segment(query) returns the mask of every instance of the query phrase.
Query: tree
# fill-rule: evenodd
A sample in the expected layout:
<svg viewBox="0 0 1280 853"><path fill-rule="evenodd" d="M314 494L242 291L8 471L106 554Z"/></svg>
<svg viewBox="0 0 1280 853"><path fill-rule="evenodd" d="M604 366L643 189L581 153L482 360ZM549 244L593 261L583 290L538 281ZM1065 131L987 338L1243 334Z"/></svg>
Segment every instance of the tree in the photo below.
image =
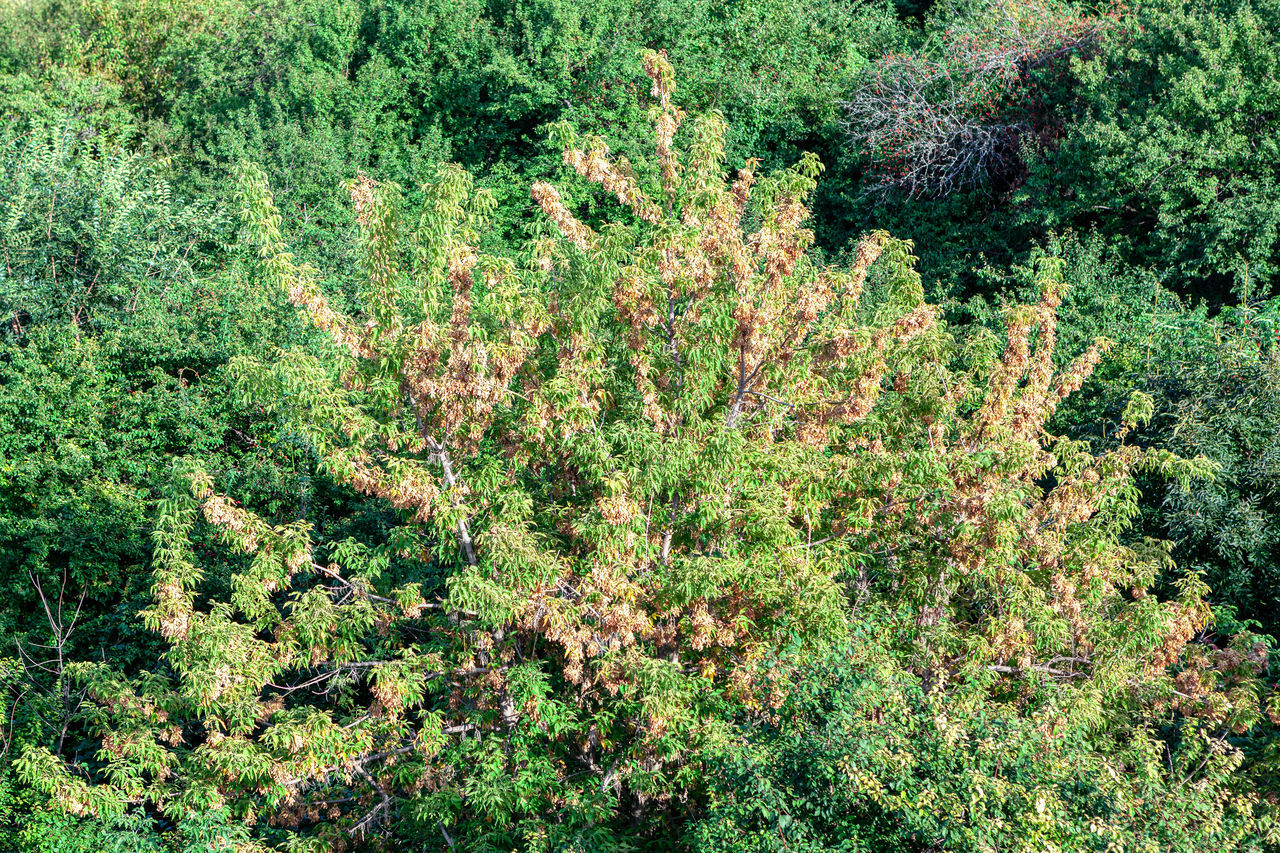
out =
<svg viewBox="0 0 1280 853"><path fill-rule="evenodd" d="M939 701L961 686L1005 714L1058 702L1093 727L1171 707L1236 730L1259 719L1249 662L1189 661L1194 680L1172 674L1209 615L1194 577L1169 599L1149 591L1166 550L1119 540L1136 510L1135 470L1190 477L1204 466L1125 444L1103 456L1045 431L1046 420L1102 357L1096 345L1059 374L1052 364L1061 281L1052 263L1043 269L1041 302L1010 312L1006 345L977 339L961 351L924 295L907 245L882 232L866 235L848 269L821 267L810 256L806 205L820 167L814 158L762 179L751 162L725 180L722 118L713 112L685 126L666 57L649 53L656 159L651 182L599 140L559 128L566 166L618 198L625 221L589 226L555 185L534 183L532 196L554 229L517 262L476 251L491 199L455 166L439 170L416 220L405 216L399 188L360 177L350 183L364 260L361 316L338 312L317 285L317 273L288 254L262 172L246 168L241 199L270 278L334 343L323 358L288 350L269 363L236 360L239 392L285 416L332 477L397 509L398 523L363 539L331 539L303 518L275 525L214 490L209 473L190 471L190 490L161 505L152 604L144 617L169 642L165 669L130 678L97 664L77 668L99 710L101 770L89 781L39 748L24 753L22 775L72 811L119 815L130 803L157 806L173 819L225 807L263 842L341 846L375 837L476 849L608 849L671 830L660 823L689 809L704 757L733 743L729 713L773 714L817 650L850 641ZM242 561L226 585L206 576L190 541L199 523L211 528ZM1126 422L1145 415L1138 397Z"/></svg>
<svg viewBox="0 0 1280 853"><path fill-rule="evenodd" d="M276 425L233 401L224 367L232 353L261 350L263 337L284 340L289 311L257 298L249 265L221 245L228 226L218 204L183 200L162 177L166 164L139 144L125 122L112 122L112 111L75 88L63 94L75 105L44 101L0 130L0 483L0 584L6 603L0 625L8 649L0 666L0 751L8 758L0 775L0 850L113 850L117 840L136 834L132 815L118 823L96 823L48 815L48 798L16 782L10 761L28 744L41 744L72 758L91 754L97 743L86 738L83 684L70 680L72 661L99 660L126 671L154 666L162 643L134 617L149 598L150 535L157 498L171 488L170 458L184 452L219 472L220 484L253 483L241 496L262 511L276 511L281 503L312 503L313 491L297 473L287 444L266 449L260 439Z"/></svg>
<svg viewBox="0 0 1280 853"><path fill-rule="evenodd" d="M1276 558L1280 551L1279 517L1273 487L1276 460L1272 448L1277 426L1277 327L1276 304L1272 302L1226 309L1210 320L1198 311L1180 324L1178 339L1165 343L1145 382L1159 405L1147 439L1180 453L1201 454L1214 461L1220 470L1213 483L1187 493L1168 492L1149 520L1174 542L1180 565L1204 572L1213 589L1213 602L1240 620L1254 620L1264 631L1274 635L1280 614L1276 599Z"/></svg>
<svg viewBox="0 0 1280 853"><path fill-rule="evenodd" d="M1214 306L1227 302L1238 279L1249 274L1265 286L1280 269L1276 157L1280 134L1276 108L1280 94L1275 81L1280 56L1275 47L1280 27L1280 5L1269 1L1242 3L1188 3L1165 0L1137 5L1124 37L1107 39L1098 53L1075 68L1079 101L1062 145L1034 169L1028 188L1042 197L1023 215L1052 228L1094 222L1131 264L1151 267L1177 291L1208 299Z"/></svg>
<svg viewBox="0 0 1280 853"><path fill-rule="evenodd" d="M969 189L995 187L1006 192L1024 179L1023 148L1053 134L1052 117L1040 94L1066 69L1069 57L1093 52L1107 31L1115 26L1115 12L1090 17L1063 3L1017 3L999 0L933 12L942 23L919 52L886 54L867 68L846 105L852 145L863 150L870 163L871 190L900 191L912 196L939 197Z"/></svg>

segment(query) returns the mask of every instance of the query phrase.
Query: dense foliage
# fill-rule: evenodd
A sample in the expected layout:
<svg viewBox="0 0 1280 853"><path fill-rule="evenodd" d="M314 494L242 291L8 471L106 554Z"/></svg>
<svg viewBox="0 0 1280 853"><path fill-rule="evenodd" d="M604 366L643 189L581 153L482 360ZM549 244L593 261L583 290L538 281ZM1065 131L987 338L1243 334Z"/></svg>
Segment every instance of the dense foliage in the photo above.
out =
<svg viewBox="0 0 1280 853"><path fill-rule="evenodd" d="M0 626L0 851L642 850L805 851L1280 851L1280 719L1272 636L1279 626L1280 303L1275 303L1279 6L1270 0L1087 5L1063 1L691 0L337 0L20 0L0 6L0 432Z"/></svg>

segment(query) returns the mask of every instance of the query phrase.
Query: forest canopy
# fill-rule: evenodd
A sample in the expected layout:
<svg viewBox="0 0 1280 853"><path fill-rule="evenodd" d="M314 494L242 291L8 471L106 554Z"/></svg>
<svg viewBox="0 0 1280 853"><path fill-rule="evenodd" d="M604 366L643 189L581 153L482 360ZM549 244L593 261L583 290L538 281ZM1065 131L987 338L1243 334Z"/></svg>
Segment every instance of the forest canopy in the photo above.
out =
<svg viewBox="0 0 1280 853"><path fill-rule="evenodd" d="M833 0L488 0L177 0L16 0L0 8L0 575L7 649L0 653L0 853L355 851L1280 851L1280 664L1274 658L1280 554L1277 248L1279 3Z"/></svg>

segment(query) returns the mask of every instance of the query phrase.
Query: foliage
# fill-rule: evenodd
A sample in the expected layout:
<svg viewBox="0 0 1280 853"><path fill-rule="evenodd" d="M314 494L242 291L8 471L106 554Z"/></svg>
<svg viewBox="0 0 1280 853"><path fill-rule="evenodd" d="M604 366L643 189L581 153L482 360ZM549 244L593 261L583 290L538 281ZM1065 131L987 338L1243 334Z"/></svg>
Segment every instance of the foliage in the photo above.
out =
<svg viewBox="0 0 1280 853"><path fill-rule="evenodd" d="M1280 730L1270 632L1276 627L1276 386L1274 62L1280 27L1274 0L1100 4L974 0L653 0L335 0L12 0L0 8L0 615L0 851L517 850L1276 850Z"/></svg>
<svg viewBox="0 0 1280 853"><path fill-rule="evenodd" d="M1053 132L1041 92L1063 73L1069 56L1091 53L1113 20L1078 12L1067 4L993 1L965 10L948 7L934 12L944 22L915 54L887 53L867 69L847 104L851 144L862 149L870 162L870 187L883 191L900 191L912 196L941 196L994 183L1006 190L1021 180L1023 147Z"/></svg>
<svg viewBox="0 0 1280 853"><path fill-rule="evenodd" d="M1241 756L1222 736L1193 723L1159 719L1175 729L1102 729L1090 722L1089 699L1065 689L1029 713L989 701L985 691L967 685L943 694L923 692L917 680L875 666L859 644L821 662L773 719L751 725L751 748L723 755L713 774L711 807L694 831L693 849L748 851L1082 850L1179 851L1272 849L1277 830L1274 816L1239 774Z"/></svg>
<svg viewBox="0 0 1280 853"><path fill-rule="evenodd" d="M1132 268L1119 260L1114 246L1095 233L1082 239L1071 233L1053 242L1048 251L1063 258L1070 283L1060 313L1066 347L1080 347L1090 334L1110 336L1117 342L1084 394L1068 402L1055 418L1056 427L1102 446L1111 442L1131 389L1136 385L1153 397L1153 419L1133 436L1140 444L1160 446L1187 457L1204 456L1218 468L1213 480L1186 491L1155 481L1144 482L1143 528L1148 534L1172 541L1172 554L1181 571L1201 572L1212 591L1210 597L1228 625L1235 619L1258 621L1267 632L1273 632L1277 613L1270 567L1275 564L1274 511L1271 494L1274 437L1277 427L1273 394L1278 321L1274 302L1250 297L1248 281L1242 282L1244 307L1229 307L1212 316L1203 305L1193 309L1148 271ZM991 288L1028 296L1034 292L1034 268L1018 268ZM986 325L998 324L998 314L977 300L969 308Z"/></svg>
<svg viewBox="0 0 1280 853"><path fill-rule="evenodd" d="M1277 408L1276 315L1273 307L1221 317L1212 324L1216 340L1196 346L1193 352L1172 350L1147 381L1162 405L1152 436L1175 451L1201 454L1215 461L1221 472L1213 483L1190 493L1169 495L1154 522L1163 528L1160 533L1176 541L1180 566L1203 572L1215 591L1214 599L1240 619L1255 620L1273 634L1280 618L1275 572L1280 546L1274 491L1276 458Z"/></svg>
<svg viewBox="0 0 1280 853"><path fill-rule="evenodd" d="M1 244L7 264L0 274L0 311L4 318L0 341L0 417L4 438L0 442L0 527L6 578L26 588L29 575L64 578L74 588L115 596L126 566L146 563L150 498L169 481L169 457L182 451L206 458L221 452L232 427L244 427L243 412L227 402L216 371L250 330L228 332L227 327L261 305L248 289L210 280L198 268L220 226L215 211L176 199L151 160L99 135L81 139L74 123L8 135L4 144ZM265 333L274 334L270 313L256 312ZM18 599L32 604L30 588Z"/></svg>
<svg viewBox="0 0 1280 853"><path fill-rule="evenodd" d="M13 334L22 334L26 326L56 320L97 330L136 310L150 289L163 293L176 304L193 284L192 251L212 239L218 223L204 205L180 205L171 198L171 189L145 156L128 151L125 140L97 134L82 140L79 126L65 124L5 133L0 142L0 188L4 198L0 216L5 263L0 275L0 313Z"/></svg>
<svg viewBox="0 0 1280 853"><path fill-rule="evenodd" d="M999 296L979 273L988 266L1005 273L1066 232L1097 233L1125 271L1146 271L1183 296L1207 300L1214 309L1233 302L1236 280L1250 275L1260 293L1268 290L1275 275L1275 137L1274 46L1280 23L1274 3L1191 3L1163 0L1138 4L1104 20L1092 49L1078 52L1079 61L1051 63L1027 83L1007 90L1020 98L998 108L979 129L1020 122L1039 129L1012 149L1010 178L941 198L884 196L872 207L855 200L884 186L882 146L852 149L841 162L847 199L831 209L844 223L823 239L837 242L871 222L917 244L926 281L936 280L939 297ZM892 61L915 68L908 80L918 79L931 62L949 70L948 51L969 56L946 39L994 26L977 5L945 14L937 7L927 24L933 52L898 51ZM885 124L857 125L865 132L914 115L927 127L929 116L971 116L967 100L946 95L966 91L956 85L900 113L879 113ZM969 79L947 70L958 83Z"/></svg>
<svg viewBox="0 0 1280 853"><path fill-rule="evenodd" d="M54 122L28 115L26 126L6 127L0 164L0 246L6 263L0 273L0 579L8 605L0 618L14 664L2 687L6 700L4 749L12 756L29 743L46 743L57 752L77 755L84 744L83 691L68 679L71 661L98 658L129 668L154 664L159 644L133 617L145 601L155 499L170 488L172 456L189 453L218 467L224 482L238 482L239 468L255 478L252 500L267 509L308 501L289 453L260 452L256 435L271 429L259 413L235 404L221 370L228 357L287 327L246 281L213 278L212 268L226 226L214 204L187 204L165 183L155 157L126 149L127 139L53 109ZM41 801L17 785L13 792L34 816L12 830L34 849L44 836ZM100 831L65 829L67 849L112 849L114 828L104 824Z"/></svg>
<svg viewBox="0 0 1280 853"><path fill-rule="evenodd" d="M642 150L646 116L634 107L640 50L662 47L691 70L686 107L725 110L735 129L727 141L736 157L771 152L788 161L813 143L837 144L838 105L847 77L882 48L904 37L888 2L754 0L730 5L702 0L584 2L580 0L452 0L428 4L378 0L162 3L147 0L35 2L14 23L13 49L25 67L78 68L114 82L148 119L166 123L153 131L169 149L187 152L192 167L181 176L204 192L225 192L228 167L244 158L262 164L272 181L295 248L333 272L355 261L332 253L347 242L333 234L351 221L335 188L357 170L404 185L412 196L423 176L447 158L462 162L500 196L552 173L557 159L542 145L547 125L564 119L589 132L607 131L623 148ZM509 237L525 219L505 206L495 234Z"/></svg>
<svg viewBox="0 0 1280 853"><path fill-rule="evenodd" d="M1239 732L1260 720L1257 650L1208 659L1187 646L1209 619L1201 585L1189 577L1171 599L1150 592L1166 553L1155 543L1126 547L1118 538L1137 511L1133 472L1152 469L1185 481L1204 467L1126 444L1100 456L1043 430L1057 403L1078 388L1101 356L1095 346L1059 374L1052 364L1061 281L1047 264L1040 303L1011 312L1003 355L976 344L962 357L924 295L906 246L881 233L866 237L851 269L820 268L805 256L815 161L757 180L752 162L723 182L723 121L716 113L696 120L680 146L671 68L661 54L649 54L658 181L648 188L601 141L563 131L565 164L618 197L636 223L592 228L574 217L555 186L535 183L532 195L559 235L536 244L526 269L474 249L490 200L458 169L441 170L416 225L405 225L396 189L360 177L349 186L363 238L366 282L360 319L337 312L287 251L261 172L247 170L242 197L269 276L335 344L324 360L285 351L270 365L236 362L244 394L283 411L333 477L400 509L400 523L375 541L317 539L306 521L274 525L214 491L208 474L193 471L190 491L161 505L150 626L168 640L172 677L160 672L127 678L99 664L74 667L98 709L100 785L88 785L47 751L28 748L19 764L24 779L78 814L120 815L129 803L151 803L173 818L226 806L265 842L286 826L329 846L372 837L439 837L471 849L610 846L609 826L673 817L696 781L699 756L732 743L719 710L725 701L766 717L783 704L800 671L777 656L839 643L856 621L885 626L865 653L910 683L919 703L964 694L998 719L1068 708L1077 725L1126 741L1107 718L1121 711L1136 724L1164 708ZM205 572L190 543L198 515L244 560L223 597L205 598ZM1149 400L1134 399L1126 429L1149 416ZM1219 738L1216 750L1228 770L1241 758Z"/></svg>
<svg viewBox="0 0 1280 853"><path fill-rule="evenodd" d="M1277 272L1276 146L1277 138L1276 34L1280 31L1280 6L1273 2L1205 4L1170 0L1137 6L1132 37L1111 44L1094 59L1079 65L1082 111L1060 149L1045 162L1035 181L1063 186L1053 203L1034 213L1050 227L1093 218L1118 246L1129 246L1129 262L1158 268L1171 286L1225 302L1238 276L1246 273L1260 283L1271 281Z"/></svg>

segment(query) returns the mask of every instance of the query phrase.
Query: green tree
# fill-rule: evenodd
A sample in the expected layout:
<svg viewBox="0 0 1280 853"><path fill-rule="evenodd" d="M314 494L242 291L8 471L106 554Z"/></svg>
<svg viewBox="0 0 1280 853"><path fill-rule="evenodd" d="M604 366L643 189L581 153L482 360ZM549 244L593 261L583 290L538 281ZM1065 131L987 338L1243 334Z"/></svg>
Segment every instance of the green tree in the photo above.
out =
<svg viewBox="0 0 1280 853"><path fill-rule="evenodd" d="M1136 7L1132 29L1098 56L1077 66L1081 107L1061 147L1034 170L1038 210L1028 212L1052 228L1092 221L1119 247L1127 247L1129 263L1155 268L1174 288L1226 302L1244 264L1259 283L1270 282L1277 272L1278 173L1277 74L1280 5L1269 0L1241 3L1187 3L1163 0Z"/></svg>
<svg viewBox="0 0 1280 853"><path fill-rule="evenodd" d="M264 336L285 337L288 317L264 302L248 269L223 244L229 227L216 205L183 201L168 185L155 156L133 149L126 129L84 120L46 102L47 111L27 114L0 132L0 398L0 586L8 603L0 616L7 647L3 683L3 748L10 757L33 743L73 757L93 748L86 736L85 691L69 678L72 661L96 659L127 670L154 666L161 647L135 618L146 599L155 501L172 487L171 458L186 453L217 467L224 483L248 483L251 504L268 512L310 501L309 460L294 446L263 452L260 439L275 426L259 412L236 404L223 369L231 355L256 349ZM137 833L110 820L95 825L48 816L48 799L17 783L6 764L0 783L15 804L0 819L0 832L19 849L132 849L123 839Z"/></svg>

